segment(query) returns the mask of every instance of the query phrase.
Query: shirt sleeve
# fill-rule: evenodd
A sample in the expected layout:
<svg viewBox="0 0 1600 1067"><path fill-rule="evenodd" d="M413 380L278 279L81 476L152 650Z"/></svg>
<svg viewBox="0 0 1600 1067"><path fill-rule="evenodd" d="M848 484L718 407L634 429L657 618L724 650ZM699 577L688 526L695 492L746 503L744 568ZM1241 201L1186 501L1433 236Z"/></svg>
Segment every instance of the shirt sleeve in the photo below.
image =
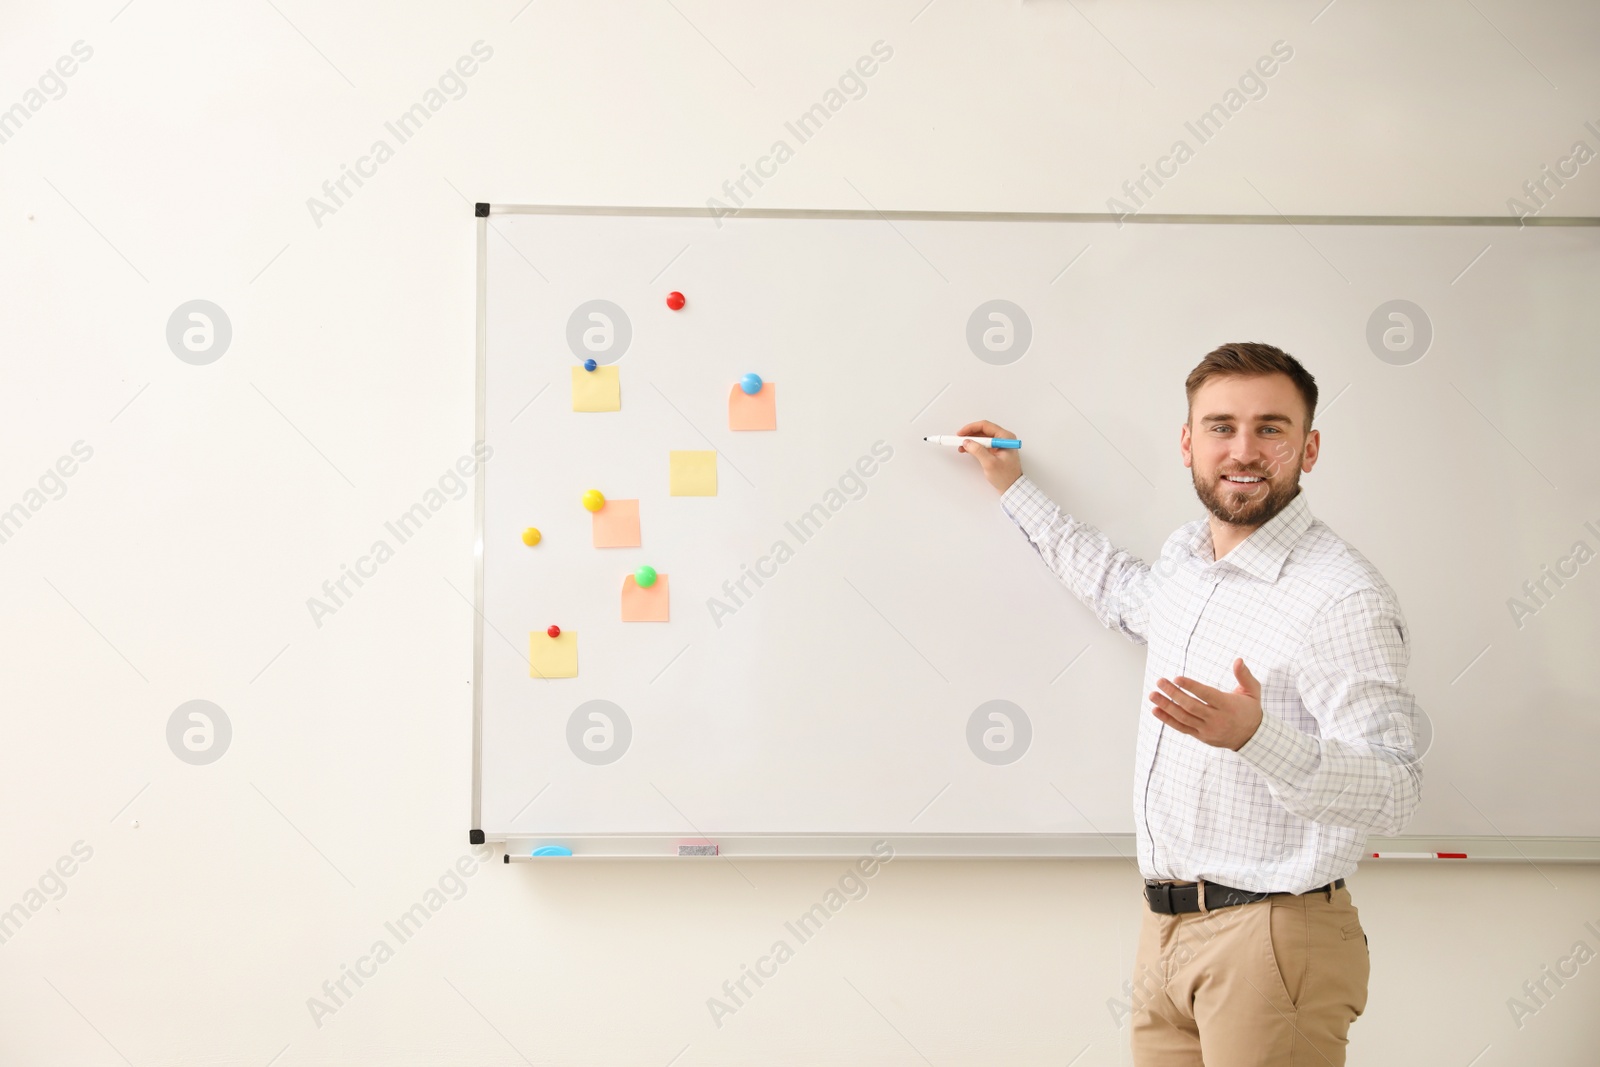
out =
<svg viewBox="0 0 1600 1067"><path fill-rule="evenodd" d="M1275 797L1292 813L1309 820L1360 829L1379 835L1397 835L1410 819L1420 799L1421 769L1416 747L1422 714L1404 680L1409 658L1405 623L1396 606L1376 590L1366 589L1346 595L1318 618L1292 667L1301 702L1317 723L1315 736L1269 713L1238 753L1261 773Z"/></svg>
<svg viewBox="0 0 1600 1067"><path fill-rule="evenodd" d="M1001 507L1023 533L1045 564L1106 627L1120 632L1138 643L1146 643L1148 626L1147 606L1153 589L1149 566L1128 552L1117 549L1103 532L1066 514L1024 474L1001 495Z"/></svg>

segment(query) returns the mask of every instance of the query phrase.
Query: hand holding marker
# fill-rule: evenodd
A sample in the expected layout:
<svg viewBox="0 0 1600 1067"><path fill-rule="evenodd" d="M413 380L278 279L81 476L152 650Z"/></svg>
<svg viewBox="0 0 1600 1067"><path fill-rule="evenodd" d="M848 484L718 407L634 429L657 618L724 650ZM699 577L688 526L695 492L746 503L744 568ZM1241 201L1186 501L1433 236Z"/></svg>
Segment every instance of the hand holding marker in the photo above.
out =
<svg viewBox="0 0 1600 1067"><path fill-rule="evenodd" d="M923 437L924 441L940 445L953 446L959 446L969 443L994 448L1007 448L1020 449L1022 442L1018 439L991 437L977 437L953 435L935 435Z"/></svg>
<svg viewBox="0 0 1600 1067"><path fill-rule="evenodd" d="M989 421L975 421L962 426L955 437L964 440L958 447L958 451L972 455L982 468L985 477L998 492L1003 493L1022 475L1020 453L1021 441L1015 434ZM925 440L947 443L951 439L930 437Z"/></svg>

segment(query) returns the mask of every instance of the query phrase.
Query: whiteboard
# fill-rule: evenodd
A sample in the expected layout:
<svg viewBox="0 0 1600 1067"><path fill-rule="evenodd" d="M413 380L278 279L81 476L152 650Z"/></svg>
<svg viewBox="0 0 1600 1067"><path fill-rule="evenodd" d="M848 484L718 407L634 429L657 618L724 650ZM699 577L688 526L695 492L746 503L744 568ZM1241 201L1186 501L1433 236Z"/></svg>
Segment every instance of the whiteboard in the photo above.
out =
<svg viewBox="0 0 1600 1067"><path fill-rule="evenodd" d="M1395 589L1412 632L1410 683L1428 719L1422 803L1407 835L1496 839L1600 837L1600 712L1592 663L1600 637L1600 562L1577 561L1578 542L1600 551L1600 477L1590 425L1600 402L1592 307L1600 266L1600 229L1579 223L1517 227L1486 220L1186 219L775 211L719 218L699 210L496 207L478 218L479 434L490 454L478 472L473 837L601 849L609 842L764 840L769 846L863 835L927 836L982 854L984 841L1031 841L1022 851L1128 853L1144 649L1105 629L1038 560L970 459L920 439L986 417L1021 435L1025 471L1063 507L1148 561L1175 528L1204 514L1178 452L1186 373L1219 342L1265 340L1295 354L1319 380L1322 460L1301 482L1313 513L1374 562ZM573 412L568 376L585 352L579 324L607 323L623 399L617 412ZM641 547L594 549L580 498L587 489L640 502ZM774 384L779 424L772 433L728 429L728 391L748 371ZM623 578L643 563L670 577L670 622L621 622ZM577 677L531 677L528 643L553 623L578 636ZM668 453L715 450L716 496L670 496ZM1015 329L1004 352L975 343L996 300ZM1014 723L1000 758L978 738L996 706Z"/></svg>

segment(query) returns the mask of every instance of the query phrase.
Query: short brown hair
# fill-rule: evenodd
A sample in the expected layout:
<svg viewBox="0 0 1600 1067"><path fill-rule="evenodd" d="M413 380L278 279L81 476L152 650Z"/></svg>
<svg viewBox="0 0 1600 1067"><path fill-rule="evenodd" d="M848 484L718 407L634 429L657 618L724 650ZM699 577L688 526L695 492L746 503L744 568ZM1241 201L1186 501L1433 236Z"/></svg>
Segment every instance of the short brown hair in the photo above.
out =
<svg viewBox="0 0 1600 1067"><path fill-rule="evenodd" d="M1305 401L1307 416L1305 429L1309 434L1316 409L1318 390L1314 377L1293 357L1275 346L1262 343L1229 343L1220 346L1208 354L1189 374L1185 383L1187 399L1191 410L1195 394L1206 381L1214 377L1254 377L1283 373L1293 382Z"/></svg>

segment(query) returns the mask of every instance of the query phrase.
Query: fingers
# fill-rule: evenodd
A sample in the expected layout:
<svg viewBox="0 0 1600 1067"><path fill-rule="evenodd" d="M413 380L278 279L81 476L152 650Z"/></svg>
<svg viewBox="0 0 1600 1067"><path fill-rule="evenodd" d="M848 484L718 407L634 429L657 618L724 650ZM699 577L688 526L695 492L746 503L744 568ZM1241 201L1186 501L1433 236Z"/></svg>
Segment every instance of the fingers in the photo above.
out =
<svg viewBox="0 0 1600 1067"><path fill-rule="evenodd" d="M957 446L958 451L972 455L980 461L987 470L989 465L988 459L1000 450L984 446L972 441L967 441ZM958 436L993 436L985 434L970 433L964 428ZM968 427L986 425L981 423L969 423Z"/></svg>
<svg viewBox="0 0 1600 1067"><path fill-rule="evenodd" d="M1152 713L1161 721L1182 733L1194 737L1199 738L1198 730L1177 721L1158 708Z"/></svg>
<svg viewBox="0 0 1600 1067"><path fill-rule="evenodd" d="M1202 725L1204 720L1160 693L1151 693L1150 697L1157 717L1186 729L1185 732L1192 733Z"/></svg>
<svg viewBox="0 0 1600 1067"><path fill-rule="evenodd" d="M1161 678L1156 682L1161 692L1152 694L1152 698L1160 697L1179 709L1183 714L1195 718L1204 718L1213 706L1197 696L1184 691L1192 685L1198 685L1185 678L1181 680L1188 683L1182 687L1167 679Z"/></svg>
<svg viewBox="0 0 1600 1067"><path fill-rule="evenodd" d="M1017 480L1021 473L1021 460L1011 450L988 447L969 441L957 445L958 451L970 455L978 462L987 481L997 490L1003 493ZM1011 432L987 420L976 420L963 425L955 435L965 437L1015 437Z"/></svg>
<svg viewBox="0 0 1600 1067"><path fill-rule="evenodd" d="M1180 676L1175 679L1176 686L1182 691L1186 691L1208 704L1219 705L1225 695L1222 691L1186 677Z"/></svg>
<svg viewBox="0 0 1600 1067"><path fill-rule="evenodd" d="M1204 687L1186 678L1179 679L1183 684L1164 678L1158 678L1157 686L1165 696L1189 710L1198 712L1206 702L1189 690L1210 687Z"/></svg>

